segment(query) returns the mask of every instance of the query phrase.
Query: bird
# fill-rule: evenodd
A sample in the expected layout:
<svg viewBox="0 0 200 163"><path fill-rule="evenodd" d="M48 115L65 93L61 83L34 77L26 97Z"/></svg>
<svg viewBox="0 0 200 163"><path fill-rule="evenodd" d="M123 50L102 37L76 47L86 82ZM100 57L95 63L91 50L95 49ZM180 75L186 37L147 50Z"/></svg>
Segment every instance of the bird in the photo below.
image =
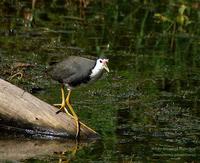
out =
<svg viewBox="0 0 200 163"><path fill-rule="evenodd" d="M102 76L105 71L109 72L109 69L107 65L109 61L109 59L105 58L102 57L95 60L94 60L79 56L68 56L63 60L50 66L48 69L48 73L51 77L54 80L58 81L61 85L61 96L62 100L61 104L54 104L54 106L58 106L60 107L58 111L56 112L57 114L62 111L64 110L67 114L72 115L75 121L77 130L76 133L76 138L78 138L80 133L80 126L79 119L72 106L70 102L70 97L71 93L74 88L83 84L87 84L93 82L97 80ZM68 93L66 97L65 99L65 95L64 88L67 87ZM71 114L70 114L66 108L67 107L68 107Z"/></svg>

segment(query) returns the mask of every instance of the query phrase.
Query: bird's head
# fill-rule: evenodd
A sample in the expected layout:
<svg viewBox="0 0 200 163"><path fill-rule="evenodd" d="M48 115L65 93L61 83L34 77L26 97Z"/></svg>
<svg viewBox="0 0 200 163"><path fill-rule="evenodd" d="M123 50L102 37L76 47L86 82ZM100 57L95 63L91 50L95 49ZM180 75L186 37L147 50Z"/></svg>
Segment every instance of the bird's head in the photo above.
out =
<svg viewBox="0 0 200 163"><path fill-rule="evenodd" d="M108 68L107 64L109 60L108 59L104 59L100 58L96 61L96 66L100 68L98 69L104 69L108 72L109 72L109 68Z"/></svg>

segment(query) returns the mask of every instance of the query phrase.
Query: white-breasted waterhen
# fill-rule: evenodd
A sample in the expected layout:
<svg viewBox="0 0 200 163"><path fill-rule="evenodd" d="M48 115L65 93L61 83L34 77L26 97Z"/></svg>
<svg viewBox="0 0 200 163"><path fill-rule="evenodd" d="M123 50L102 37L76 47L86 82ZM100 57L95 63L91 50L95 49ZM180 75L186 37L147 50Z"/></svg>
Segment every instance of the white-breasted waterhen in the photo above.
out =
<svg viewBox="0 0 200 163"><path fill-rule="evenodd" d="M60 104L53 104L56 106L60 106L60 110L55 113L58 113L63 110L68 114L70 113L66 110L66 106L68 107L76 123L77 128L76 137L77 138L78 138L80 130L79 119L70 103L70 97L72 89L77 86L88 83L91 81L95 81L101 77L104 71L104 69L109 72L109 69L107 65L108 61L108 59L100 58L96 60L93 60L77 56L70 56L68 57L62 61L53 65L48 69L48 73L52 78L52 79L56 80L61 83L61 89L62 103ZM66 86L68 90L68 94L65 100L64 91L64 86Z"/></svg>

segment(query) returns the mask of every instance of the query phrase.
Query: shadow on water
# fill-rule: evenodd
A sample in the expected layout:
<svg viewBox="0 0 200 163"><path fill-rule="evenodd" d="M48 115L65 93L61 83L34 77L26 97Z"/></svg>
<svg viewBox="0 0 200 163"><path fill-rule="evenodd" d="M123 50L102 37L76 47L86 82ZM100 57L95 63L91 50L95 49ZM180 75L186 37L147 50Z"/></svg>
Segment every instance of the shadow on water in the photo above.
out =
<svg viewBox="0 0 200 163"><path fill-rule="evenodd" d="M68 1L63 2L55 1L34 1L30 3L22 1L0 1L0 14L1 18L0 33L0 77L9 81L32 93L39 98L52 104L60 101L60 84L50 80L45 73L47 62L62 58L69 55L95 56L106 55L110 61L109 66L111 70L110 74L105 74L101 80L92 85L80 87L72 92L72 103L81 120L99 132L102 139L94 143L82 146L73 155L74 142L70 140L66 142L54 140L35 140L19 139L7 140L3 137L0 141L2 156L7 160L25 160L25 162L38 161L55 162L68 160L68 156L75 162L132 162L136 161L153 162L177 161L182 162L194 162L200 159L200 113L199 108L200 100L199 37L199 4L194 1L186 3L174 3L127 1L116 2L112 1L89 1ZM27 150L29 154L23 154ZM65 152L68 148L70 152Z"/></svg>

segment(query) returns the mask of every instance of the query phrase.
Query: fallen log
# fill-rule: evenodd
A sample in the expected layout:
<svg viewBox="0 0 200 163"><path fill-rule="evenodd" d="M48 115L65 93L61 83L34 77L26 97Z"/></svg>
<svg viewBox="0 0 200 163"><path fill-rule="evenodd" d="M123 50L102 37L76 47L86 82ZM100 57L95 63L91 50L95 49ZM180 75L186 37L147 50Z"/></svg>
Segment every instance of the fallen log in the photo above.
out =
<svg viewBox="0 0 200 163"><path fill-rule="evenodd" d="M9 131L10 134L15 133L22 133L28 135L45 137L54 138L58 137L69 138L75 138L76 132L76 125L74 119L70 116L62 112L58 114L55 114L58 109L41 100L27 92L16 86L11 84L4 80L0 79L0 128L1 132L4 131ZM98 138L98 134L93 130L81 122L80 123L80 139Z"/></svg>

